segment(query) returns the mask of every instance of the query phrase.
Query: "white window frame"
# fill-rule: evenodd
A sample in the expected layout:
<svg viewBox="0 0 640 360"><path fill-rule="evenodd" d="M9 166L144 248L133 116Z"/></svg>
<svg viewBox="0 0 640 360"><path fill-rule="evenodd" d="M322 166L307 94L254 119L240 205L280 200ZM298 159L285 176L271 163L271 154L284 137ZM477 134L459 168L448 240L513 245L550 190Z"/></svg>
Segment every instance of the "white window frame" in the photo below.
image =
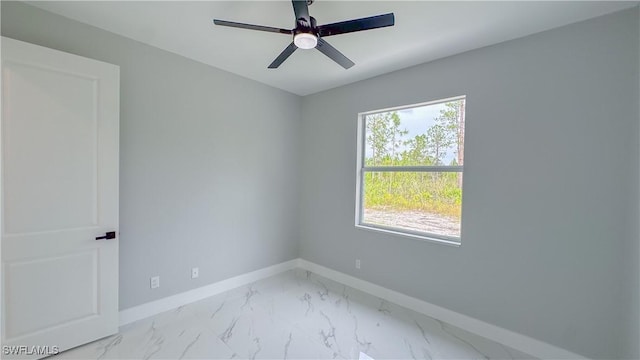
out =
<svg viewBox="0 0 640 360"><path fill-rule="evenodd" d="M364 196L364 174L367 172L458 172L464 175L464 164L459 166L365 166L365 162L366 126L365 117L369 115L439 104L459 100L466 100L466 95L458 96L421 103L364 112L358 113L357 146L356 185L355 227L363 229L394 235L402 236L420 240L453 246L461 246L462 232L460 237L456 237L433 233L424 232L368 223L363 222L364 208L363 204ZM462 194L464 205L464 180ZM465 129L466 127L466 113L465 115Z"/></svg>

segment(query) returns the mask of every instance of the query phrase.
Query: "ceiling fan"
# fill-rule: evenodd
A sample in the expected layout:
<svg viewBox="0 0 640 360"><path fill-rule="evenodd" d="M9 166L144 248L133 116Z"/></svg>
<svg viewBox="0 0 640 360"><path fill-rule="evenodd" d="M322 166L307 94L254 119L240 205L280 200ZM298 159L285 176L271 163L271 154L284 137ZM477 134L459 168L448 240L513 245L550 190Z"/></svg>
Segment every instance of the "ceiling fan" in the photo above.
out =
<svg viewBox="0 0 640 360"><path fill-rule="evenodd" d="M214 24L224 26L278 33L282 34L293 35L293 40L267 68L273 69L278 68L297 48L306 49L311 49L315 48L346 69L354 66L353 62L323 39L325 37L347 33L385 27L394 25L394 14L392 13L333 23L317 26L315 18L309 15L308 7L314 0L292 0L296 23L295 29L285 29L213 19Z"/></svg>

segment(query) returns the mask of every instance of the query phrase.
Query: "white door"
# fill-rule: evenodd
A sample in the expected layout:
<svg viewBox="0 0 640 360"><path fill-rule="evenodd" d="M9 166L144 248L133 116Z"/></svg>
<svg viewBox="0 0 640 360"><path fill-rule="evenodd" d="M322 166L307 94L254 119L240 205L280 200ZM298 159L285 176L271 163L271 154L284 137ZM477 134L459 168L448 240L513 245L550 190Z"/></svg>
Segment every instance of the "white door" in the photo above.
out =
<svg viewBox="0 0 640 360"><path fill-rule="evenodd" d="M118 324L118 238L95 240L109 231L118 234L119 98L119 67L101 62L3 37L1 41L2 73L2 112L0 145L2 222L1 226L2 290L2 358L41 358L57 350L61 351L116 333Z"/></svg>

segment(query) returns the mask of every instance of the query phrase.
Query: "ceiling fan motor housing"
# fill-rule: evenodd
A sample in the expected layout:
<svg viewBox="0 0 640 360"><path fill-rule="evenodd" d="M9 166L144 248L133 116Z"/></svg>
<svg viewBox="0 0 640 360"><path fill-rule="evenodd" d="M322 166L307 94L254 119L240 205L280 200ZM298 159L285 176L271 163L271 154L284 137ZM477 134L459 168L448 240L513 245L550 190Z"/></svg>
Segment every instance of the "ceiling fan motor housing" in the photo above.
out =
<svg viewBox="0 0 640 360"><path fill-rule="evenodd" d="M298 19L296 23L296 26L294 30L294 37L296 34L303 33L308 33L313 35L317 37L318 36L317 23L315 18L311 16L309 17L310 21L310 24L307 23L306 19L302 18Z"/></svg>

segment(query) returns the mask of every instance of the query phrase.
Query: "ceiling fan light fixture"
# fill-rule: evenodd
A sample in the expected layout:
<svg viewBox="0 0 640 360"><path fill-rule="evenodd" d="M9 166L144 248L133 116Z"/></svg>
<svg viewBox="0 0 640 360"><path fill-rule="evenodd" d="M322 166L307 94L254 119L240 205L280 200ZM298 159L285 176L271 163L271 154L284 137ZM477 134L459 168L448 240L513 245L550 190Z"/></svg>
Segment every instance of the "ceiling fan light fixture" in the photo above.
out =
<svg viewBox="0 0 640 360"><path fill-rule="evenodd" d="M294 43L298 48L305 49L311 49L316 47L317 46L318 38L314 35L310 33L299 33L294 36Z"/></svg>

